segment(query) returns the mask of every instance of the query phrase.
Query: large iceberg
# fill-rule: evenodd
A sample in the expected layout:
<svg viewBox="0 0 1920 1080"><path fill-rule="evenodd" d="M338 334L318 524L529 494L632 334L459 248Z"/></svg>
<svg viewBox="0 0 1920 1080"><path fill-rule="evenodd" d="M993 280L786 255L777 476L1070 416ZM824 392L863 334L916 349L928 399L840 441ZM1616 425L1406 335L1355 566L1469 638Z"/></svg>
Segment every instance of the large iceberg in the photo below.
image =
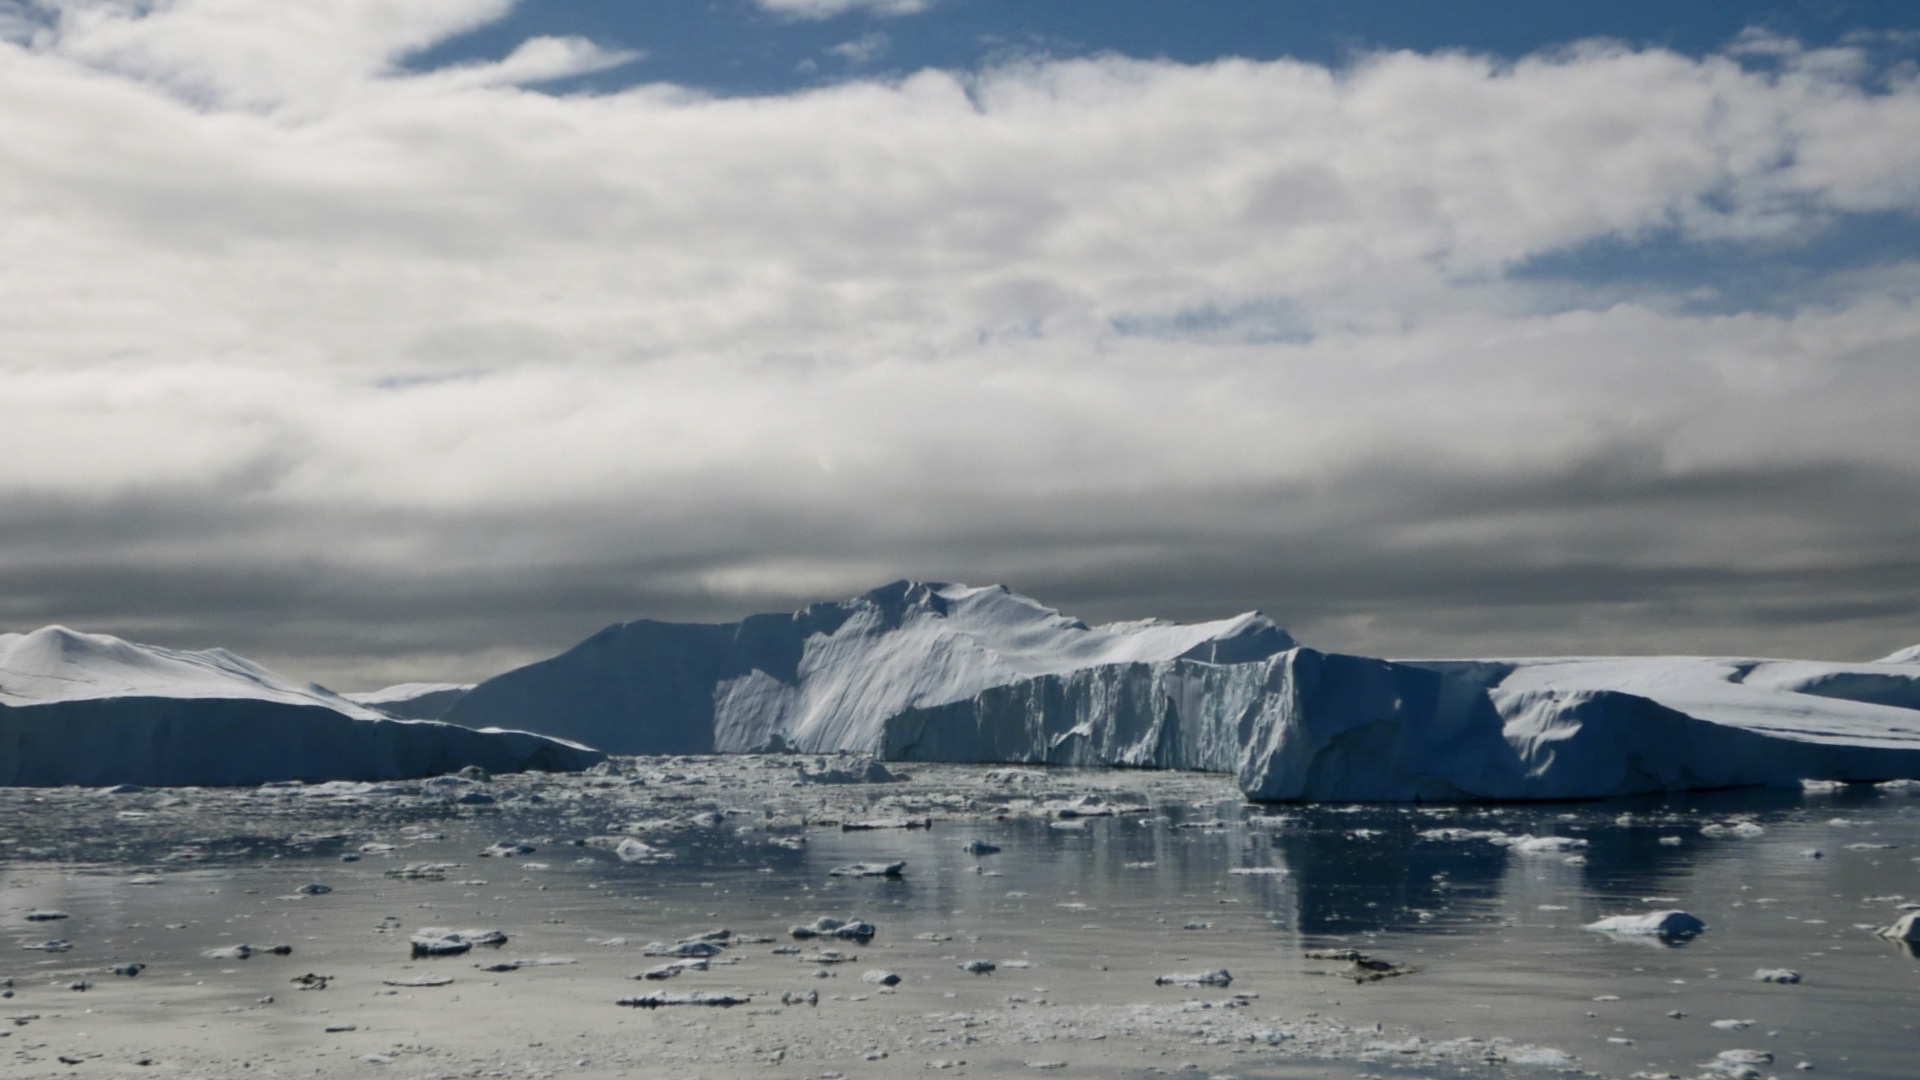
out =
<svg viewBox="0 0 1920 1080"><path fill-rule="evenodd" d="M1261 659L1295 645L1293 639L1258 612L1212 623L1184 625L1152 620L1091 627L1000 586L984 587L899 581L844 602L815 604L792 614L758 615L730 624L685 624L643 620L610 626L560 655L486 680L457 700L442 718L460 724L524 727L578 740L617 753L737 752L789 748L812 752L879 749L887 720L911 708L968 700L988 689L1031 677L1115 664L1184 658L1220 665Z"/></svg>
<svg viewBox="0 0 1920 1080"><path fill-rule="evenodd" d="M477 731L443 723L396 720L316 686L300 687L253 662L220 649L190 652L133 644L108 635L86 634L55 626L24 634L0 634L0 785L227 785L289 780L379 780L429 776L473 765L493 771L572 770L589 766L604 756L584 746L522 731Z"/></svg>
<svg viewBox="0 0 1920 1080"><path fill-rule="evenodd" d="M1218 665L1189 660L1112 665L1020 680L960 701L908 710L889 720L880 753L887 758L1158 766L1236 773L1248 797L1261 800L1352 800L1573 799L1753 785L1793 785L1804 779L1875 781L1920 775L1920 671L1887 671L1886 666L1667 657L1490 661L1385 661L1296 647L1259 662Z"/></svg>
<svg viewBox="0 0 1920 1080"><path fill-rule="evenodd" d="M1672 657L1389 661L1306 649L1259 613L1193 626L1150 621L1092 627L1002 588L899 582L851 600L721 625L632 622L609 627L561 655L484 682L454 701L447 720L533 728L622 752L865 751L893 760L1114 765L1231 772L1250 798L1265 800L1568 799L1827 779L1865 781L1920 776L1920 666L1896 659L1867 664Z"/></svg>

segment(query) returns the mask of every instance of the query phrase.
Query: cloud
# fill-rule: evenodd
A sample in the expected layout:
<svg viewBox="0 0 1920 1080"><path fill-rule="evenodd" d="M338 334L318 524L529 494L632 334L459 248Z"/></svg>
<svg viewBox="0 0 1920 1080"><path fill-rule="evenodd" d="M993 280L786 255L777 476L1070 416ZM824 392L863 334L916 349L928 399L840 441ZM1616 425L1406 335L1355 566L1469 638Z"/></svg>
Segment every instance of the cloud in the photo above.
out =
<svg viewBox="0 0 1920 1080"><path fill-rule="evenodd" d="M826 51L830 54L837 56L854 66L864 65L884 54L890 46L892 40L885 33L875 32L829 47Z"/></svg>
<svg viewBox="0 0 1920 1080"><path fill-rule="evenodd" d="M471 676L641 613L708 618L851 592L899 575L1006 581L1093 618L1211 614L1260 605L1320 643L1389 652L1660 647L1872 656L1920 637L1910 549L1919 461L1920 264L1898 259L1823 274L1762 310L1697 310L1677 295L1549 289L1516 270L1595 242L1705 244L1744 259L1862 214L1920 213L1920 82L1862 55L1770 46L1766 63L1592 45L1509 63L1465 55L1377 54L1340 70L1293 62L1186 65L1108 57L850 83L788 96L717 100L670 86L556 97L529 86L623 60L578 39L534 39L497 64L406 73L397 58L500 14L501 2L360 3L343 5L67 4L47 32L0 46L0 507L0 608L13 628L57 620L177 644L225 644L348 686L396 676Z"/></svg>
<svg viewBox="0 0 1920 1080"><path fill-rule="evenodd" d="M831 18L852 12L863 12L879 16L902 16L922 13L933 6L933 0L753 0L763 10L795 18L814 20Z"/></svg>

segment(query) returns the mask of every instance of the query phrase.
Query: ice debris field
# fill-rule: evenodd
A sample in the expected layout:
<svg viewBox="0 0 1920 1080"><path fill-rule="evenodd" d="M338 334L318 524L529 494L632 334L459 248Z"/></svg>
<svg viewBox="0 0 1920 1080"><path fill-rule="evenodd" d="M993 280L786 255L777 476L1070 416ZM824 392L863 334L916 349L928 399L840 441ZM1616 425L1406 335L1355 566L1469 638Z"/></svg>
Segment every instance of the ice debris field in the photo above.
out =
<svg viewBox="0 0 1920 1080"><path fill-rule="evenodd" d="M1046 1074L1085 1079L1441 1077L1756 1080L1788 1075L1910 1079L1920 967L1920 783L1763 788L1577 803L1249 804L1226 775L1179 771L882 763L853 755L741 754L610 758L577 773L457 774L422 780L210 787L0 788L0 1062L9 1080L438 1077L841 1080Z"/></svg>
<svg viewBox="0 0 1920 1080"><path fill-rule="evenodd" d="M889 762L958 762L1161 768L1229 774L1251 801L1420 801L1590 799L1689 790L1920 778L1920 646L1869 664L1703 657L1452 659L1383 659L1318 652L1256 613L1190 626L1152 620L1091 626L1003 588L901 581L846 600L719 625L637 621L611 626L558 655L470 686L416 683L347 696L291 682L226 651L178 652L55 627L0 637L0 784L247 784L278 780L377 780L427 776L471 764L492 770L587 768L606 753L861 752Z"/></svg>

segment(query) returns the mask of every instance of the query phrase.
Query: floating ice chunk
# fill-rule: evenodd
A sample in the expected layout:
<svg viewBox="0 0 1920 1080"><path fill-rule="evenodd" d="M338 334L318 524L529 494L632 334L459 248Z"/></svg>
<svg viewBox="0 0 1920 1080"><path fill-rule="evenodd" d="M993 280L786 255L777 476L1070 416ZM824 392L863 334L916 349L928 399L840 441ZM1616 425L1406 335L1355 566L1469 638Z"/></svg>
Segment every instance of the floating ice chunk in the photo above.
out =
<svg viewBox="0 0 1920 1080"><path fill-rule="evenodd" d="M1192 987L1206 986L1213 987L1227 987L1232 983L1232 977L1226 969L1217 969L1209 971L1190 973L1174 973L1156 977L1154 985Z"/></svg>
<svg viewBox="0 0 1920 1080"><path fill-rule="evenodd" d="M794 926L789 930L792 937L803 940L825 937L854 941L864 944L870 941L877 933L877 925L858 919L844 920L823 916L816 919L814 923Z"/></svg>
<svg viewBox="0 0 1920 1080"><path fill-rule="evenodd" d="M896 973L877 969L865 972L861 977L861 981L868 984L884 986L894 986L900 983L901 979Z"/></svg>
<svg viewBox="0 0 1920 1080"><path fill-rule="evenodd" d="M1801 973L1788 969L1780 968L1778 969L1759 969L1755 971L1752 977L1755 981L1783 984L1798 984L1802 978Z"/></svg>
<svg viewBox="0 0 1920 1080"><path fill-rule="evenodd" d="M710 970L710 961L705 958L691 958L660 965L635 974L630 978L650 980L663 980L673 978L688 970L701 971Z"/></svg>
<svg viewBox="0 0 1920 1080"><path fill-rule="evenodd" d="M537 850L534 845L523 842L499 841L478 853L483 857L509 857L532 854Z"/></svg>
<svg viewBox="0 0 1920 1080"><path fill-rule="evenodd" d="M1892 924L1874 931L1880 937L1906 942L1920 942L1920 911L1912 911L1898 919Z"/></svg>
<svg viewBox="0 0 1920 1080"><path fill-rule="evenodd" d="M717 942L694 939L690 939L671 944L660 942L652 942L642 948L643 955L685 958L706 958L718 955L723 952L725 947Z"/></svg>
<svg viewBox="0 0 1920 1080"><path fill-rule="evenodd" d="M657 849L638 840L630 837L621 840L613 851L622 862L638 862L652 859L657 854Z"/></svg>
<svg viewBox="0 0 1920 1080"><path fill-rule="evenodd" d="M997 966L994 961L986 959L972 959L961 962L956 965L959 969L976 975L989 974L996 970Z"/></svg>
<svg viewBox="0 0 1920 1080"><path fill-rule="evenodd" d="M386 979L382 980L384 985L395 987L412 988L439 987L452 984L454 980L451 976L439 975L421 975L416 976Z"/></svg>
<svg viewBox="0 0 1920 1080"><path fill-rule="evenodd" d="M530 967L562 966L577 963L576 959L563 957L538 957L509 959L486 965L476 965L483 971L495 973L503 973L515 971Z"/></svg>
<svg viewBox="0 0 1920 1080"><path fill-rule="evenodd" d="M833 868L829 872L829 876L842 877L874 877L897 878L901 877L906 864L903 860L884 863L869 863L861 862Z"/></svg>
<svg viewBox="0 0 1920 1080"><path fill-rule="evenodd" d="M148 966L140 962L131 962L112 967L110 970L112 974L125 977L136 977Z"/></svg>
<svg viewBox="0 0 1920 1080"><path fill-rule="evenodd" d="M62 911L46 910L36 910L28 913L25 917L27 921L34 922L63 920L69 917L68 913Z"/></svg>
<svg viewBox="0 0 1920 1080"><path fill-rule="evenodd" d="M1756 1022L1752 1019L1721 1019L1710 1022L1710 1026L1720 1030L1732 1031L1737 1030L1744 1030L1750 1027Z"/></svg>
<svg viewBox="0 0 1920 1080"><path fill-rule="evenodd" d="M463 954L476 946L496 946L504 944L508 939L507 935L497 930L440 928L430 927L419 930L409 937L413 956L446 956Z"/></svg>
<svg viewBox="0 0 1920 1080"><path fill-rule="evenodd" d="M1282 867L1261 866L1257 867L1231 867L1228 872L1232 875L1255 876L1284 876L1289 874L1289 870Z"/></svg>
<svg viewBox="0 0 1920 1080"><path fill-rule="evenodd" d="M1541 836L1521 835L1492 841L1498 845L1506 846L1510 850L1522 854L1557 854L1583 849L1589 847L1589 840L1557 836Z"/></svg>
<svg viewBox="0 0 1920 1080"><path fill-rule="evenodd" d="M1414 972L1418 969L1409 965L1378 959L1357 950L1320 950L1308 951L1303 955L1308 959L1342 961L1344 966L1331 970L1323 970L1318 974L1333 975L1352 979L1357 983L1373 982Z"/></svg>
<svg viewBox="0 0 1920 1080"><path fill-rule="evenodd" d="M751 999L742 993L734 992L699 992L687 994L655 993L620 999L615 1003L625 1007L650 1008L685 1005L727 1007L749 1003Z"/></svg>
<svg viewBox="0 0 1920 1080"><path fill-rule="evenodd" d="M971 840L963 847L963 851L969 854L980 856L1001 852L1001 848L982 839L976 838Z"/></svg>
<svg viewBox="0 0 1920 1080"><path fill-rule="evenodd" d="M1689 939L1703 932L1706 927L1701 920L1683 911L1667 910L1638 915L1620 915L1601 919L1584 927L1590 931L1630 937L1650 937L1668 941L1679 941Z"/></svg>
<svg viewBox="0 0 1920 1080"><path fill-rule="evenodd" d="M333 892L332 887L319 882L312 882L299 887L295 892L301 895L312 896L323 895Z"/></svg>
<svg viewBox="0 0 1920 1080"><path fill-rule="evenodd" d="M1771 1065L1775 1059L1770 1052L1745 1049L1723 1050L1711 1061L1704 1064L1704 1068L1729 1080L1760 1080L1764 1075L1759 1066Z"/></svg>

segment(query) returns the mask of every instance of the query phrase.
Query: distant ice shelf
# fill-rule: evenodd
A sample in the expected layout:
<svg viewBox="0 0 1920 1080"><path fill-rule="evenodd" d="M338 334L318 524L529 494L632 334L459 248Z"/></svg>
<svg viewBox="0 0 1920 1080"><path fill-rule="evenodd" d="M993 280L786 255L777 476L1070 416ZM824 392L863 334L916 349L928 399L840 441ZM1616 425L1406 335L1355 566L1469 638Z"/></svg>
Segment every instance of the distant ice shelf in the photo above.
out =
<svg viewBox="0 0 1920 1080"><path fill-rule="evenodd" d="M0 634L0 785L232 785L288 780L382 780L429 776L475 765L491 771L572 770L588 766L605 756L578 744L524 731L478 731L436 722L398 720L316 686L301 687L227 650L176 651L53 626L23 634Z"/></svg>

